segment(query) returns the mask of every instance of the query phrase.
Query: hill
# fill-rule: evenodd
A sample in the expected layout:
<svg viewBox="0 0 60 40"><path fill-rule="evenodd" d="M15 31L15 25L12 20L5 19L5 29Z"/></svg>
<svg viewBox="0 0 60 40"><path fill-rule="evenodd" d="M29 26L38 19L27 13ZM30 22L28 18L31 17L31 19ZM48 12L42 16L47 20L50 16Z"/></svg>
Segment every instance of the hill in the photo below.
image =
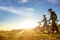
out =
<svg viewBox="0 0 60 40"><path fill-rule="evenodd" d="M21 30L17 30L7 31L0 31L0 40L60 40L60 34L50 34L38 33L32 29L25 29Z"/></svg>

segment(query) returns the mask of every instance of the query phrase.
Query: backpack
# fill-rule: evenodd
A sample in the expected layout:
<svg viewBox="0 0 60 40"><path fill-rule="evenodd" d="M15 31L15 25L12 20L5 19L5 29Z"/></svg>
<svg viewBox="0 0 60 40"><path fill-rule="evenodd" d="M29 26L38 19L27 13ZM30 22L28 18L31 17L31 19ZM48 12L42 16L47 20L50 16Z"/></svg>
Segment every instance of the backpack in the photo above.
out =
<svg viewBox="0 0 60 40"><path fill-rule="evenodd" d="M55 12L52 12L52 18L56 20L57 20L57 16Z"/></svg>

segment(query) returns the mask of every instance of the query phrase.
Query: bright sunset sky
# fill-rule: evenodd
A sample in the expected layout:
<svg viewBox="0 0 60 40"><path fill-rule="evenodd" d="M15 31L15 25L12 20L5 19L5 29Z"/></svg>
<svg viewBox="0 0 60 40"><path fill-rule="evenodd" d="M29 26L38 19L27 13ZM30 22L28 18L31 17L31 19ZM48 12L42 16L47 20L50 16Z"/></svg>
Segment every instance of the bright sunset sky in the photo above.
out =
<svg viewBox="0 0 60 40"><path fill-rule="evenodd" d="M43 19L43 15L42 17L43 14L47 15L47 19L49 19L49 14L48 9L50 8L54 9L52 10L55 11L55 12L58 16L58 20L60 20L60 0L0 0L0 29L7 29L5 30L11 29L15 29L28 28L33 28L38 25L36 24ZM60 22L60 21L58 22L59 24Z"/></svg>

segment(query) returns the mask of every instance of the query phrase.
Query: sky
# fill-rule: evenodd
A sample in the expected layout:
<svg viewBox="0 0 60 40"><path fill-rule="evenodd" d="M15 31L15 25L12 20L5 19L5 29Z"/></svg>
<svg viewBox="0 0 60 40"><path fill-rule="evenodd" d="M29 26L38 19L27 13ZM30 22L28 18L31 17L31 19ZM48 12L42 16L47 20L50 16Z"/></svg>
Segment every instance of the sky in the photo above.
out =
<svg viewBox="0 0 60 40"><path fill-rule="evenodd" d="M25 23L27 22L28 24L30 20L32 24L34 22L35 24L37 24L37 22L41 21L43 19L43 15L45 14L48 20L49 19L49 13L48 10L49 8L52 8L54 12L55 11L56 14L58 15L58 20L60 20L60 0L0 0L0 29L14 29L14 28L19 28L20 27L20 25L23 25L25 21ZM60 23L60 21L58 23ZM27 21L28 21L28 22ZM18 27L19 26L19 27Z"/></svg>

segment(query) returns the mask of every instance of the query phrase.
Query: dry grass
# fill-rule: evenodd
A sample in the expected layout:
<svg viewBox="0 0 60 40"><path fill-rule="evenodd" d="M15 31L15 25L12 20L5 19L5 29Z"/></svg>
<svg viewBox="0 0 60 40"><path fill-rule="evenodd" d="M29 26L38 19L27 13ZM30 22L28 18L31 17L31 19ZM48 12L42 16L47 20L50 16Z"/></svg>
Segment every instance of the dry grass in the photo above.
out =
<svg viewBox="0 0 60 40"><path fill-rule="evenodd" d="M38 33L36 32L32 29L24 29L26 30L21 30L9 31L1 31L0 34L0 40L60 40L60 34L59 33L57 34L50 34Z"/></svg>

